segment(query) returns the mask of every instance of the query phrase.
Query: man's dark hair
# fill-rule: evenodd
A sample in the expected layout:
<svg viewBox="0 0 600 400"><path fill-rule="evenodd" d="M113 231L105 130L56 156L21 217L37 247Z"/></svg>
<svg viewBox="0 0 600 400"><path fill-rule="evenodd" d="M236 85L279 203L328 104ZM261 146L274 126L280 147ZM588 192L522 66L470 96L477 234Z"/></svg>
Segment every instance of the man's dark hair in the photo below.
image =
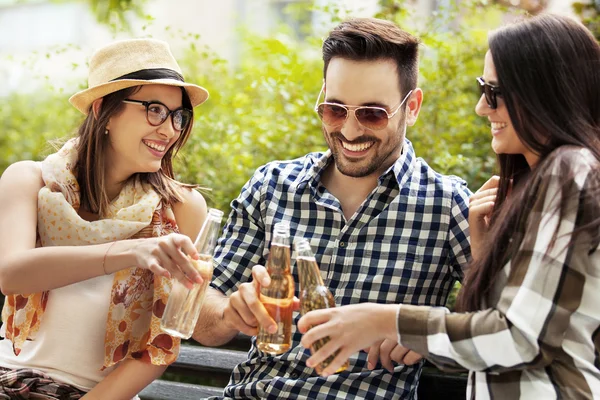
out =
<svg viewBox="0 0 600 400"><path fill-rule="evenodd" d="M392 59L397 66L401 95L405 96L408 92L416 87L418 79L418 53L419 39L402 30L392 22L373 18L355 18L342 23L332 30L323 44L324 78L326 75L329 63L334 56L355 61L372 61L386 59Z"/></svg>

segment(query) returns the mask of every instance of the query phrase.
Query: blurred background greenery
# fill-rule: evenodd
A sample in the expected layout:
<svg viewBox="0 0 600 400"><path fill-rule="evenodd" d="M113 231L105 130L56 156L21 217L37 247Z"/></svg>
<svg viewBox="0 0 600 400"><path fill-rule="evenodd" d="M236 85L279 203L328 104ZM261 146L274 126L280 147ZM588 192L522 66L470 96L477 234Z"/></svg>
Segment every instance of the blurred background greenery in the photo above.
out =
<svg viewBox="0 0 600 400"><path fill-rule="evenodd" d="M197 108L193 134L175 163L177 178L181 181L198 184L211 190L205 193L210 206L228 211L230 202L256 168L270 160L296 158L308 152L326 149L313 106L322 83L321 39L304 26L307 12L317 7L313 1L290 2L284 11L301 29L283 25L270 35L260 35L248 30L241 35L240 54L234 65L200 43L198 34L177 33L186 44L185 56L179 58L187 80L205 86L211 94L209 101ZM474 109L478 96L474 78L481 74L488 30L498 26L510 16L543 11L543 1L462 0L440 9L425 20L415 24L415 15L407 5L412 1L379 0L379 7L374 16L392 20L422 39L420 86L425 92L423 107L417 124L408 130L407 136L413 143L417 154L440 172L457 175L465 179L472 190L476 190L494 171L495 158L490 148L490 137L487 121L476 116ZM0 98L0 173L11 163L25 159L40 160L52 151L50 139L71 137L84 118L67 101L69 95L48 82L46 87L33 93L14 92ZM100 22L110 25L112 29L128 31L128 19L122 16L128 11L139 18L153 19L144 8L144 0L86 0ZM599 1L573 4L574 9L585 23L600 37ZM319 12L329 15L332 28L344 14L344 1L320 8Z"/></svg>

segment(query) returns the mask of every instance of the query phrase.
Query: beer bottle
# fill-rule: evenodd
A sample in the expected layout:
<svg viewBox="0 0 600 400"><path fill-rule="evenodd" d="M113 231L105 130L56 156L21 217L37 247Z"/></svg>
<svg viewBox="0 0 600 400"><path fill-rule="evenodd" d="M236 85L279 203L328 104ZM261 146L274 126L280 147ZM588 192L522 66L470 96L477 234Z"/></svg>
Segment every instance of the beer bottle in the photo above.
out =
<svg viewBox="0 0 600 400"><path fill-rule="evenodd" d="M304 315L310 311L335 307L335 301L329 289L325 286L321 276L319 267L313 254L308 239L300 238L294 242L296 253L296 264L299 277L300 287L300 304L301 314ZM339 350L326 359L314 368L319 374L332 362L339 352ZM325 338L315 341L311 347L312 353L315 353L329 341L329 336ZM336 372L336 373L346 370L349 364L347 360Z"/></svg>
<svg viewBox="0 0 600 400"><path fill-rule="evenodd" d="M288 350L291 345L292 311L295 286L290 267L290 231L289 224L285 222L277 222L274 227L273 237L266 267L271 279L271 284L267 287L260 287L260 300L271 317L277 323L277 331L271 335L266 328L260 325L256 342L259 350L271 354L280 354Z"/></svg>

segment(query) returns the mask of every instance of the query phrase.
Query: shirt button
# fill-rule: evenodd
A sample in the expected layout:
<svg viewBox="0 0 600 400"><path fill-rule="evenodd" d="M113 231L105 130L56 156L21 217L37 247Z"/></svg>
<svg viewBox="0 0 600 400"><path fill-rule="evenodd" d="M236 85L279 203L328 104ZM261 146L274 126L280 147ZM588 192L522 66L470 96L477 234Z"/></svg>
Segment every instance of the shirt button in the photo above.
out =
<svg viewBox="0 0 600 400"><path fill-rule="evenodd" d="M299 376L299 374L295 372L293 373L289 376L293 379L297 379Z"/></svg>
<svg viewBox="0 0 600 400"><path fill-rule="evenodd" d="M340 243L339 241L339 245L342 249L343 248L346 246L346 243L342 241Z"/></svg>

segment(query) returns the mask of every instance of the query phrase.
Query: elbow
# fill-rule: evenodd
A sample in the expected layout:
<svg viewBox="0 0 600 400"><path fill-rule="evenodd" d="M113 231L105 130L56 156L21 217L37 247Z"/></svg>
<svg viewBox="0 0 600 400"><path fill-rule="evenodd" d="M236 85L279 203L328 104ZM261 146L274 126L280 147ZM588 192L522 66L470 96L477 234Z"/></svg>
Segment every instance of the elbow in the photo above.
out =
<svg viewBox="0 0 600 400"><path fill-rule="evenodd" d="M13 273L11 273L10 267L5 264L7 263L0 263L0 290L4 296L8 296L13 295L20 294L19 288L15 285L16 281Z"/></svg>
<svg viewBox="0 0 600 400"><path fill-rule="evenodd" d="M538 343L539 347L537 353L530 361L525 362L524 369L539 369L544 368L550 365L558 356L561 349L560 347L554 347L549 345L545 343Z"/></svg>
<svg viewBox="0 0 600 400"><path fill-rule="evenodd" d="M8 277L6 276L7 274L4 267L0 266L0 290L4 296L8 296L16 294L15 292L10 286Z"/></svg>

